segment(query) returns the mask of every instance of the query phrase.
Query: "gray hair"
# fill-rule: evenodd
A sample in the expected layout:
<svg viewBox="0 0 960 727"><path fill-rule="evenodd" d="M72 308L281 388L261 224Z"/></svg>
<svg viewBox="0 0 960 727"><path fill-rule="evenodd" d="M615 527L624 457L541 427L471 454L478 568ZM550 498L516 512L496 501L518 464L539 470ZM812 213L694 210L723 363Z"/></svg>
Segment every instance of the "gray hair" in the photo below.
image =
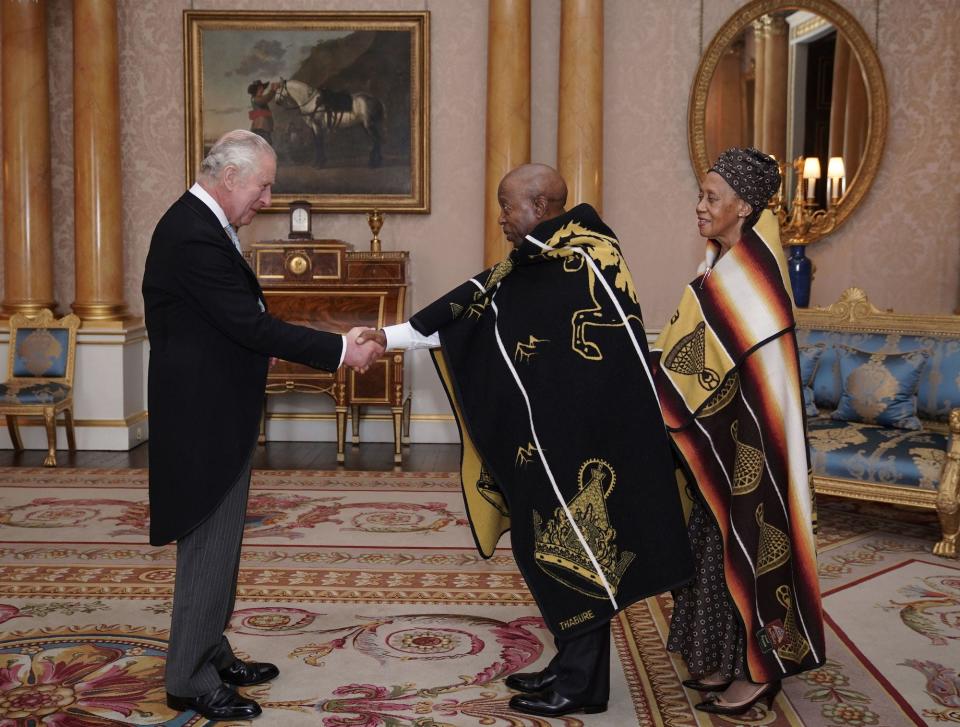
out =
<svg viewBox="0 0 960 727"><path fill-rule="evenodd" d="M266 153L276 159L276 154L272 147L264 138L253 132L242 129L237 129L226 133L218 139L202 162L199 175L210 180L218 180L226 167L231 165L237 168L243 177L256 169L258 159Z"/></svg>

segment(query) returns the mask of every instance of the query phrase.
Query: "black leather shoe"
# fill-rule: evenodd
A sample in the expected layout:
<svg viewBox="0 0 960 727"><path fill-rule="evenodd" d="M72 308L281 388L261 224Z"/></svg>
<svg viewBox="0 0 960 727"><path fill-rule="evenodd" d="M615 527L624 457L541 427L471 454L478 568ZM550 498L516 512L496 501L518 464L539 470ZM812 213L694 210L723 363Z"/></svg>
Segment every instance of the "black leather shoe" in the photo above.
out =
<svg viewBox="0 0 960 727"><path fill-rule="evenodd" d="M556 680L556 675L546 670L529 673L518 673L507 676L505 683L507 687L513 690L528 693L532 693L542 691L551 685Z"/></svg>
<svg viewBox="0 0 960 727"><path fill-rule="evenodd" d="M697 691L712 692L721 692L727 689L733 681L729 681L718 683L710 683L697 679L687 679L682 682L684 687Z"/></svg>
<svg viewBox="0 0 960 727"><path fill-rule="evenodd" d="M547 717L557 717L581 711L587 714L599 713L607 711L607 703L595 704L586 704L569 699L552 689L547 689L531 694L523 694L512 697L509 703L510 708L519 712Z"/></svg>
<svg viewBox="0 0 960 727"><path fill-rule="evenodd" d="M234 686L251 686L275 679L279 674L278 667L271 663L245 662L237 659L229 666L217 672L224 683Z"/></svg>
<svg viewBox="0 0 960 727"><path fill-rule="evenodd" d="M262 709L257 702L241 696L228 687L222 684L213 691L196 697L181 697L166 693L166 703L170 708L180 711L194 711L206 718L213 721L253 719L262 713Z"/></svg>
<svg viewBox="0 0 960 727"><path fill-rule="evenodd" d="M713 695L708 699L695 705L696 709L704 712L725 715L742 715L752 709L754 705L761 701L765 702L768 710L772 707L773 702L781 690L781 682L777 681L764 684L755 692L753 696L742 702L736 703L724 703L718 695Z"/></svg>

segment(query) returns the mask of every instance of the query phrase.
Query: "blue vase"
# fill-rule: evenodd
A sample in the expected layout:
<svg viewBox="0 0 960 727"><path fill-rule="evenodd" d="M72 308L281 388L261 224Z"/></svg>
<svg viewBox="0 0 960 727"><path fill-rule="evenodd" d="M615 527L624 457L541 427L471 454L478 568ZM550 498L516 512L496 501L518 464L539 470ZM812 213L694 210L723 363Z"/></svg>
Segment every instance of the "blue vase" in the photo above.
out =
<svg viewBox="0 0 960 727"><path fill-rule="evenodd" d="M812 262L805 256L805 246L795 245L790 247L790 255L787 261L790 280L796 306L804 308L809 306L812 277Z"/></svg>

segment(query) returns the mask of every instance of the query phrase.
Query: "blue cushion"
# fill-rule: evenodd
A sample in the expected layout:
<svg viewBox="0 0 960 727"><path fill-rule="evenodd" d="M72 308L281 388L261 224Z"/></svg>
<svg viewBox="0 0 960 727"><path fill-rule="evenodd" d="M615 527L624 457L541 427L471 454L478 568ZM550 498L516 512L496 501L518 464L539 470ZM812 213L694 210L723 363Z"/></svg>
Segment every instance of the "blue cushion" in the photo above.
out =
<svg viewBox="0 0 960 727"><path fill-rule="evenodd" d="M900 430L858 423L849 423L822 417L808 421L808 436L811 466L815 475L843 478L872 483L932 490L937 489L945 460L949 435L937 432Z"/></svg>
<svg viewBox="0 0 960 727"><path fill-rule="evenodd" d="M841 377L841 397L831 418L849 422L859 422L903 429L916 430L922 428L917 414L917 390L920 376L930 354L924 350L900 353L872 353L842 345L836 347Z"/></svg>
<svg viewBox="0 0 960 727"><path fill-rule="evenodd" d="M69 330L65 329L31 328L22 328L17 330L13 373L13 377L32 377L61 378L66 376Z"/></svg>
<svg viewBox="0 0 960 727"><path fill-rule="evenodd" d="M876 351L883 347L885 336L880 334L810 329L797 329L797 336L799 345L814 345L821 342L827 346L819 361L812 386L814 391L815 403L818 408L832 410L836 408L841 394L839 363L835 349L838 344L848 345L865 351Z"/></svg>
<svg viewBox="0 0 960 727"><path fill-rule="evenodd" d="M839 366L833 346L837 344L848 345L864 351L894 353L924 349L931 354L920 380L917 394L919 418L942 422L948 421L950 410L960 406L960 338L940 337L929 335L904 335L897 333L864 333L798 328L797 337L800 344L826 343L827 348L820 360L813 383L816 404L822 409L836 409L840 394L840 377Z"/></svg>
<svg viewBox="0 0 960 727"><path fill-rule="evenodd" d="M13 381L0 385L0 403L29 405L34 404L53 404L61 402L70 395L71 388L60 383L39 383L23 385Z"/></svg>
<svg viewBox="0 0 960 727"><path fill-rule="evenodd" d="M815 344L799 346L800 375L802 387L805 411L808 417L817 417L819 412L815 403L815 398L812 383L821 357L827 347L823 342Z"/></svg>

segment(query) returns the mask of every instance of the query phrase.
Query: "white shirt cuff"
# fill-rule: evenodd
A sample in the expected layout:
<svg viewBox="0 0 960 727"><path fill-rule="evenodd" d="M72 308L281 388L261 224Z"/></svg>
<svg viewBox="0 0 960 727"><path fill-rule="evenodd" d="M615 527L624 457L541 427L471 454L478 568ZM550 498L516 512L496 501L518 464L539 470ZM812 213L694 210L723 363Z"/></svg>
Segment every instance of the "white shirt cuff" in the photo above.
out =
<svg viewBox="0 0 960 727"><path fill-rule="evenodd" d="M342 334L342 349L340 358L338 368L343 365L343 360L344 362L347 347L347 343L346 336Z"/></svg>
<svg viewBox="0 0 960 727"><path fill-rule="evenodd" d="M386 349L391 350L409 350L438 347L440 343L439 334L435 333L429 336L424 336L414 329L409 322L385 327L383 329L387 341Z"/></svg>

